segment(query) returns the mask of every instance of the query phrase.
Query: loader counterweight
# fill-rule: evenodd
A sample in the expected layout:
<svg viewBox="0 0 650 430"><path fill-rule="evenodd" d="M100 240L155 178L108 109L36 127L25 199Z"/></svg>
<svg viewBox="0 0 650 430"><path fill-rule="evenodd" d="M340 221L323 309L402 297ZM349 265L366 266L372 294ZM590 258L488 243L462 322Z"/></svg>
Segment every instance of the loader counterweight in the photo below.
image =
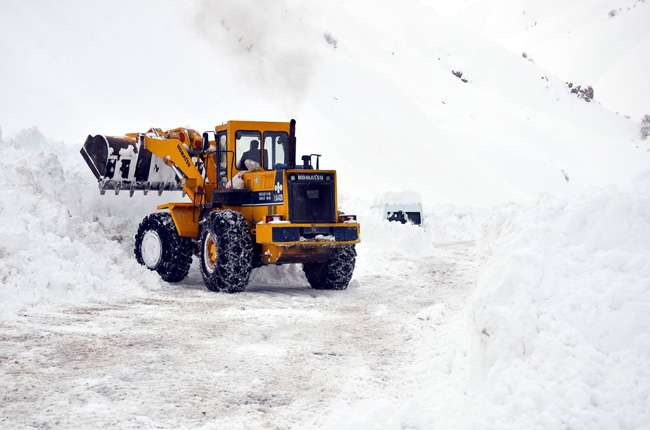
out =
<svg viewBox="0 0 650 430"><path fill-rule="evenodd" d="M354 215L340 215L338 208L336 170L313 170L310 156L303 156L303 165L295 165L296 146L295 123L286 122L231 121L216 127L214 132L200 134L193 129L181 128L163 131L154 127L145 133L133 133L118 137L97 135L88 137L80 152L97 179L101 193L111 189L117 194L126 189L132 197L136 191L148 192L181 191L188 201L162 205L157 208L168 213L168 222L173 223L174 235L195 244L192 248L200 255L203 279L210 290L230 292L243 291L248 281L251 268L269 264L302 263L309 282L313 288L344 289L351 279L355 258L354 245L360 241L359 225ZM147 241L136 242L136 256L147 250L137 248ZM154 232L145 237L166 237L170 234ZM160 252L160 258L176 258L168 252Z"/></svg>

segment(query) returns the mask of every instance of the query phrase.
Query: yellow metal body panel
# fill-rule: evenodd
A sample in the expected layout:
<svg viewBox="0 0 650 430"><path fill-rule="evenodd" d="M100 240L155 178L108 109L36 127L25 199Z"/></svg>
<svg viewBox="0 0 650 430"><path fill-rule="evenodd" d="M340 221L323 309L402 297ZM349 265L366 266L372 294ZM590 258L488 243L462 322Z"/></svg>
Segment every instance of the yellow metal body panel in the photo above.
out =
<svg viewBox="0 0 650 430"><path fill-rule="evenodd" d="M310 244L302 244L298 245L262 245L262 263L267 264L301 263L312 262L322 262L327 260L331 254L331 251L334 245L329 246Z"/></svg>
<svg viewBox="0 0 650 430"><path fill-rule="evenodd" d="M199 212L198 208L195 208L192 203L171 203L159 206L158 207L159 210L168 209L177 228L180 236L198 239L199 216Z"/></svg>
<svg viewBox="0 0 650 430"><path fill-rule="evenodd" d="M196 198L197 187L204 187L204 180L202 175L198 170L189 153L182 142L177 139L168 139L151 137L145 136L145 145L148 150L164 160L169 164L177 167L187 178L191 180L194 185L185 186L184 190L193 202Z"/></svg>
<svg viewBox="0 0 650 430"><path fill-rule="evenodd" d="M273 241L272 234L273 227L288 228L292 227L305 228L332 227L354 227L357 231L357 237L360 237L360 228L358 223L317 223L313 224L305 223L289 223L278 222L274 223L260 223L255 225L256 235L256 242L262 244L271 244L278 243ZM361 240L357 239L357 240L345 242L331 242L320 240L303 240L292 242L282 242L281 246L304 245L312 244L315 245L326 245L330 244L334 245L339 244L352 244L357 243Z"/></svg>
<svg viewBox="0 0 650 430"><path fill-rule="evenodd" d="M269 264L299 262L304 262L307 258L318 262L319 256L323 255L327 256L332 247L339 247L343 245L352 245L360 242L360 227L358 223L318 223L314 224L298 223L259 223L255 225L255 242L262 245L262 263ZM286 242L274 242L273 237L273 228L304 228L308 229L323 227L331 228L334 227L351 227L356 229L357 239L349 241L340 241L318 240L302 238L298 241Z"/></svg>
<svg viewBox="0 0 650 430"><path fill-rule="evenodd" d="M276 171L255 171L257 172L244 173L243 178L247 188L254 192L274 191L276 176ZM283 192L283 202L280 204L275 204L272 202L266 205L260 206L253 206L251 212L251 216L245 218L253 224L264 220L267 215L277 214L281 215L286 219L288 214L287 207L287 196Z"/></svg>

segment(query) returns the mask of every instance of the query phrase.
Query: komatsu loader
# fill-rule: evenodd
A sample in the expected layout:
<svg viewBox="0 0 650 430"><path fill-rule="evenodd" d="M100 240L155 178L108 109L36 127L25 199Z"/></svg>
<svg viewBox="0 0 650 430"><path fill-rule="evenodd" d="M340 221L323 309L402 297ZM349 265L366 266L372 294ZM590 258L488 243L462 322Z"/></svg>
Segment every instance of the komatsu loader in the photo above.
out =
<svg viewBox="0 0 650 430"><path fill-rule="evenodd" d="M342 214L338 210L336 171L319 169L320 154L303 155L301 165L296 164L295 120L285 122L231 121L216 127L214 132L199 133L193 129L179 128L164 131L155 127L144 133L131 133L124 136L88 136L80 152L98 181L101 195L107 191L136 193L180 191L187 201L164 204L140 223L135 238L135 256L138 262L155 271L167 282L178 282L187 277L194 253L198 255L203 279L209 291L238 292L245 290L253 268L271 264L301 263L311 288L338 290L347 288L353 273L356 255L355 246L360 240L360 228L355 215Z"/></svg>

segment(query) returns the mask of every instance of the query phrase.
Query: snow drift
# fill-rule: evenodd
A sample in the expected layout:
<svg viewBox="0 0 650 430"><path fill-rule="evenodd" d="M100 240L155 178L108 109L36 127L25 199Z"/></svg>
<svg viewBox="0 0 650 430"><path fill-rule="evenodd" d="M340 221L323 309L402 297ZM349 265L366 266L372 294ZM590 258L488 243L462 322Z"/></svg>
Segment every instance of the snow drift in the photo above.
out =
<svg viewBox="0 0 650 430"><path fill-rule="evenodd" d="M471 401L480 405L472 419L473 424L489 422L492 428L570 428L599 429L646 428L650 420L650 379L647 370L650 365L650 183L650 172L646 172L628 189L609 187L573 195L541 196L533 207L509 206L494 214L492 222L484 231L482 243L491 255L478 282L471 307Z"/></svg>
<svg viewBox="0 0 650 430"><path fill-rule="evenodd" d="M79 172L80 163L74 163L70 149L61 144L50 144L36 128L21 131L14 137L0 143L2 154L0 161L0 257L0 317L11 318L26 307L46 309L56 305L107 302L119 298L136 298L146 290L163 288L164 283L137 263L132 257L133 238L125 236L125 231L132 231L140 220L137 202L128 206L123 203L114 208L107 206L110 201L100 200L97 186L87 175Z"/></svg>

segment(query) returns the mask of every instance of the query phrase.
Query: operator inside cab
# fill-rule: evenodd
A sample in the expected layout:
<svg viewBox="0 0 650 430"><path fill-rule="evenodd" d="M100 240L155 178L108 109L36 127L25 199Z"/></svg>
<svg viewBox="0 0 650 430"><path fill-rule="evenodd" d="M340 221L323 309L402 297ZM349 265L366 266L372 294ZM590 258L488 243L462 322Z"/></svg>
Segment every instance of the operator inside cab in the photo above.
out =
<svg viewBox="0 0 650 430"><path fill-rule="evenodd" d="M239 171L272 170L286 168L286 157L288 142L288 133L284 131L271 131L243 130L238 130L235 134L236 146L236 167Z"/></svg>
<svg viewBox="0 0 650 430"><path fill-rule="evenodd" d="M250 143L250 149L244 152L238 164L237 168L240 170L247 170L245 163L246 160L250 160L255 162L261 165L261 152L259 146L259 140L252 140Z"/></svg>

